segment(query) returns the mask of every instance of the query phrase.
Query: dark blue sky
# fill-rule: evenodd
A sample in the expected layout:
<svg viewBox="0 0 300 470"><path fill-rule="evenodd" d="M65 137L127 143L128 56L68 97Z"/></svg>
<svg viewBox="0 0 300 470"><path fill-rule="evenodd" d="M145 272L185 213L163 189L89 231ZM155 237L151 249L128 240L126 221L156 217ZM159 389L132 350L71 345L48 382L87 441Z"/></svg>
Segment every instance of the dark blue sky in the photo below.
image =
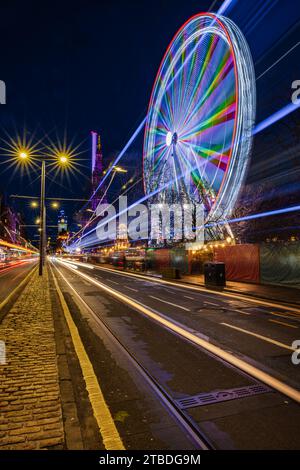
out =
<svg viewBox="0 0 300 470"><path fill-rule="evenodd" d="M77 144L83 141L82 148L87 158L89 151L89 132L92 128L102 133L103 148L106 159L123 146L145 114L152 87L159 64L166 48L179 27L192 15L209 9L213 1L199 0L121 1L107 0L25 2L11 0L0 4L1 79L7 83L7 104L0 107L0 129L6 129L12 136L16 127L21 133L24 123L30 132L36 131L38 139L48 132L55 140L55 129L62 136L65 129ZM300 40L300 2L293 0L236 0L228 14L240 27L249 43L258 76L291 47ZM258 122L290 101L292 80L300 79L300 46L285 59L257 82L258 92ZM0 165L0 188L9 194L17 192L29 194L38 192L37 182L29 186L30 180L15 178L10 181ZM58 196L87 196L81 193L87 182L83 176L76 181L73 177L61 186L53 184L47 190ZM262 157L261 148L265 145L268 150L276 154L276 146L267 134L259 136L252 162L254 166ZM141 138L132 149L141 153ZM216 1L213 10L217 10L222 1ZM279 125L277 132L284 132ZM141 160L136 163L141 169Z"/></svg>

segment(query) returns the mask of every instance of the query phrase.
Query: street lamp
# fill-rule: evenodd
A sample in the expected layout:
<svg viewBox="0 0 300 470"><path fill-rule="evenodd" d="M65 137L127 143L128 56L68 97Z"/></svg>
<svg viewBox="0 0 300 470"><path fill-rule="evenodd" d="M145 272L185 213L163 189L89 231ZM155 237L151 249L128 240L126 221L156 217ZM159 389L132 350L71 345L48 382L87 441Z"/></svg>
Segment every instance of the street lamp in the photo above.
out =
<svg viewBox="0 0 300 470"><path fill-rule="evenodd" d="M113 171L120 173L127 173L127 170L119 166L113 166Z"/></svg>
<svg viewBox="0 0 300 470"><path fill-rule="evenodd" d="M58 155L58 161L60 165L64 166L68 164L69 163L69 159L67 155L63 154L59 154L61 155Z"/></svg>
<svg viewBox="0 0 300 470"><path fill-rule="evenodd" d="M25 151L20 151L19 153L19 157L24 160L28 159L29 158L29 154Z"/></svg>
<svg viewBox="0 0 300 470"><path fill-rule="evenodd" d="M41 276L43 273L43 268L45 256L46 236L45 230L46 224L46 218L45 195L45 186L46 164L46 157L43 157L41 164L41 178L40 201L40 213L39 222L40 226L38 230L40 232L39 253L40 251L39 264L39 275ZM55 155L55 159L57 164L62 167L66 167L69 163L69 155L66 153L59 153ZM20 160L24 162L30 161L30 152L24 150L20 150L17 154ZM32 207L36 208L38 205L36 201L31 202Z"/></svg>

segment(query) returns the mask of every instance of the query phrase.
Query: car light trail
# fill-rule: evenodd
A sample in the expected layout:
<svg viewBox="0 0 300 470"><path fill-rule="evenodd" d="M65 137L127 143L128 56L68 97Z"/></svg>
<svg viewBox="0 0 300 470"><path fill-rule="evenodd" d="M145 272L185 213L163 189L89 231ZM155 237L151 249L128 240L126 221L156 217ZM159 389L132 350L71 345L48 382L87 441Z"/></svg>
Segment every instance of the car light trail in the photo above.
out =
<svg viewBox="0 0 300 470"><path fill-rule="evenodd" d="M105 271L112 273L118 276L122 276L133 277L137 280L147 281L153 283L160 283L169 286L174 286L178 289L186 289L191 290L194 292L204 292L208 295L207 289L203 287L199 286L193 286L186 284L179 284L175 282L165 280L155 277L150 277L145 275L132 273L128 272L118 272L113 269L98 266L96 269L98 270ZM275 308L279 308L284 310L295 314L299 319L300 313L300 308L292 307L285 305L277 303L270 302L265 300L256 299L249 297L245 295L240 295L235 293L234 296L229 293L218 291L214 291L213 294L215 296L219 296L232 299L233 296L236 299L247 301L247 302L269 307ZM64 262L60 259L55 259L59 262ZM211 302L212 305L218 305ZM272 314L277 315L275 312Z"/></svg>
<svg viewBox="0 0 300 470"><path fill-rule="evenodd" d="M201 338L179 323L175 323L165 315L161 316L158 312L151 310L146 306L107 286L87 275L79 271L76 271L66 263L59 261L66 267L91 283L99 287L106 292L126 304L150 318L164 327L168 330L195 344L241 370L258 380L266 384L297 402L300 403L300 392L281 381L228 352L202 338Z"/></svg>

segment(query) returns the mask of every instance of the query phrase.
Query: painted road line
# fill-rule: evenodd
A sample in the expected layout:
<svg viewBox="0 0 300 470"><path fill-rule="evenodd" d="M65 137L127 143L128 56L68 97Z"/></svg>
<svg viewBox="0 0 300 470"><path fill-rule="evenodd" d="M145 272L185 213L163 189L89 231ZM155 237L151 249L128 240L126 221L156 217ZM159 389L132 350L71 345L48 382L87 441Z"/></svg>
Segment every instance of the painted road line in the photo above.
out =
<svg viewBox="0 0 300 470"><path fill-rule="evenodd" d="M296 329L298 329L298 327L294 325L292 325L288 323L277 320L276 320L271 319L267 320L273 323L279 324L284 326Z"/></svg>
<svg viewBox="0 0 300 470"><path fill-rule="evenodd" d="M117 282L110 279L106 279L106 281L111 282L114 284L119 285L121 284Z"/></svg>
<svg viewBox="0 0 300 470"><path fill-rule="evenodd" d="M258 380L268 385L272 388L300 403L300 391L292 387L263 371L230 353L200 337L185 326L172 320L168 317L157 312L129 297L111 288L80 271L76 271L71 267L67 267L79 276L86 279L103 290L107 292L120 301L130 306L135 310L154 320L170 331L178 335L199 346L230 364L243 371Z"/></svg>
<svg viewBox="0 0 300 470"><path fill-rule="evenodd" d="M191 300L195 300L194 297L189 296L185 295L183 297L188 299Z"/></svg>
<svg viewBox="0 0 300 470"><path fill-rule="evenodd" d="M271 315L280 317L284 318L293 319L296 321L299 321L299 315L290 313L289 312L285 312L285 314L282 314L274 312L266 312Z"/></svg>
<svg viewBox="0 0 300 470"><path fill-rule="evenodd" d="M232 309L228 309L228 311L232 311L246 315L251 315L251 313L243 311L243 310L234 309L230 310Z"/></svg>
<svg viewBox="0 0 300 470"><path fill-rule="evenodd" d="M135 292L138 292L138 289L136 289L126 286L124 286L125 288Z"/></svg>
<svg viewBox="0 0 300 470"><path fill-rule="evenodd" d="M124 446L108 407L105 400L99 384L92 365L90 361L80 337L78 330L74 322L62 292L58 284L56 277L51 269L55 285L68 326L76 353L79 360L89 397L90 402L92 406L94 415L96 419L105 449L110 450L125 450Z"/></svg>
<svg viewBox="0 0 300 470"><path fill-rule="evenodd" d="M206 301L203 302L206 304L207 304L215 306L220 307L220 305L212 302Z"/></svg>
<svg viewBox="0 0 300 470"><path fill-rule="evenodd" d="M271 343L280 347L286 349L293 351L297 351L295 350L297 349L290 346L275 340L271 338L266 337L262 335L252 332L248 330L237 327L233 325L222 322L220 324L236 330L255 337L264 341Z"/></svg>
<svg viewBox="0 0 300 470"><path fill-rule="evenodd" d="M246 302L262 305L274 308L280 308L290 312L295 312L299 317L300 313L300 308L286 306L286 305L263 300L258 298L252 298L245 295L240 295L234 292L230 293L219 291L208 291L206 288L198 286L194 286L182 283L177 283L170 281L165 280L158 278L151 277L139 274L130 273L126 272L119 272L112 269L98 266L97 265L96 269L110 272L120 276L128 276L135 277L135 279L146 280L152 283L158 283L175 286L178 289L186 289L191 290L198 293L204 293L209 296L218 296L237 299L242 300ZM62 261L60 260L57 259L57 261Z"/></svg>
<svg viewBox="0 0 300 470"><path fill-rule="evenodd" d="M154 296L150 295L148 296L151 297L151 298L167 304L168 304L177 308L179 308L183 310L191 312L189 311L191 310L187 308L170 302Z"/></svg>
<svg viewBox="0 0 300 470"><path fill-rule="evenodd" d="M147 371L133 355L129 351L122 342L109 327L104 320L99 317L96 313L86 302L77 291L70 283L58 267L56 265L55 268L58 273L83 306L90 314L97 324L104 330L107 335L136 369L150 387L159 401L167 410L171 414L171 418L177 422L184 430L186 436L190 437L192 442L201 450L207 450L209 449L207 445L199 435L199 433L190 426L190 422L185 419L178 409L174 405L172 400L161 388ZM75 278L72 273L68 273L71 279Z"/></svg>
<svg viewBox="0 0 300 470"><path fill-rule="evenodd" d="M85 263L76 261L76 262L72 260L64 260L65 263L71 264L75 264L81 267L83 267L89 269L94 269L96 268L92 265L88 263Z"/></svg>
<svg viewBox="0 0 300 470"><path fill-rule="evenodd" d="M36 267L32 269L20 283L0 304L0 311L11 299L23 285L25 285L28 280L33 274L36 271L37 267Z"/></svg>

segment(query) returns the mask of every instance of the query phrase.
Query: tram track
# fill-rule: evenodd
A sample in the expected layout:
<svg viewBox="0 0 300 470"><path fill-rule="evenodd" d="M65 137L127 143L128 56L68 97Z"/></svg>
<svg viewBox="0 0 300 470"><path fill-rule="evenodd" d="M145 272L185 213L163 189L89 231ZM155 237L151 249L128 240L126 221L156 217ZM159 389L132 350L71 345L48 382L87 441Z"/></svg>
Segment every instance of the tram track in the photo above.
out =
<svg viewBox="0 0 300 470"><path fill-rule="evenodd" d="M65 277L59 268L54 267L79 301L89 312L92 317L118 347L131 363L138 371L154 393L183 431L189 436L190 440L197 449L211 449L220 448L213 443L209 436L205 433L194 419L189 410L198 399L198 404L211 399L214 403L213 393L207 394L201 394L196 397L187 397L182 400L176 399L153 375L142 363L136 355L130 350L102 316L100 317L87 303ZM260 393L271 393L275 389L269 389L265 385L265 381L261 381L257 378L233 364L228 364L224 358L218 357L212 352L206 350L204 352L226 367L231 369L241 376L247 377L251 383L250 387L237 387L236 391L233 389L229 391L224 390L219 391L219 395L222 397L220 401L231 400L225 395L238 393L235 398L247 396L247 388L252 390L256 389ZM182 340L203 350L200 345L196 345L187 337L180 335L175 331L171 331ZM70 266L63 266L77 274L82 274ZM93 285L93 279L84 279ZM245 393L246 395L237 395L241 394Z"/></svg>
<svg viewBox="0 0 300 470"><path fill-rule="evenodd" d="M103 328L110 339L122 352L137 370L163 405L174 419L189 437L191 441L197 449L206 450L214 448L212 444L201 432L199 428L187 414L181 410L174 399L170 395L147 370L135 356L122 342L112 330L108 324L104 319L99 317L95 311L89 306L68 281L57 267L55 267L57 271L79 301L89 312L95 321Z"/></svg>

